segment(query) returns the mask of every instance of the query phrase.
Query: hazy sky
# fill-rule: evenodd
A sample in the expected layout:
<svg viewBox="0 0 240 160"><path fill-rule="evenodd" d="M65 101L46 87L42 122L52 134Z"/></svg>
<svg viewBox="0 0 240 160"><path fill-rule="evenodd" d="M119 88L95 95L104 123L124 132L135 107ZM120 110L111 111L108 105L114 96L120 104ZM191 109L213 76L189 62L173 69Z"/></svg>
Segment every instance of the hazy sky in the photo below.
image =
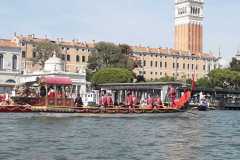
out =
<svg viewBox="0 0 240 160"><path fill-rule="evenodd" d="M53 38L62 37L67 40L78 39L84 41L98 40L111 41L118 43L128 43L132 45L143 45L153 47L173 47L174 15L174 0L0 0L0 17L1 21L0 30L0 38L12 38L14 32L21 34L35 34L42 37L47 36ZM240 50L240 0L205 0L204 38L204 50L213 52L217 55L220 46L225 60L229 61L239 47Z"/></svg>

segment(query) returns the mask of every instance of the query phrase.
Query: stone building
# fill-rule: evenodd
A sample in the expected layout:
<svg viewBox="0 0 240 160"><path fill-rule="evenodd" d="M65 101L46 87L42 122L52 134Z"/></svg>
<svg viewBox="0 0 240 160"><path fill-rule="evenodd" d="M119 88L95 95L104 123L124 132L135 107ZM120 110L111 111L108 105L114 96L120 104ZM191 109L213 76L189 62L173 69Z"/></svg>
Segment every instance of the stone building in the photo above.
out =
<svg viewBox="0 0 240 160"><path fill-rule="evenodd" d="M69 72L64 71L64 65L63 60L59 58L54 54L54 55L47 60L44 65L44 67L43 69L38 71L34 71L33 73L29 73L22 75L20 80L22 84L23 83L29 82L36 81L37 78L48 76L53 77L67 77L71 79L73 87L72 93L76 96L78 94L80 94L84 101L86 98L86 93L87 87L86 89L87 83L86 78L86 74L85 70L80 70L77 72Z"/></svg>
<svg viewBox="0 0 240 160"><path fill-rule="evenodd" d="M46 37L47 38L41 38L35 37L35 34L26 36L18 35L15 34L14 40L21 49L22 51L22 64L23 72L26 73L31 73L35 71L37 71L41 69L41 67L33 62L33 58L35 58L36 54L34 51L34 47L36 47L36 44L42 42L47 42L57 44L61 48L62 54L63 54L65 58L63 60L64 66L64 70L68 72L77 72L82 69L85 69L87 64L88 58L91 52L95 51L94 47L94 43L80 42L77 40L69 41L65 41L61 38L56 39L58 40L53 40Z"/></svg>
<svg viewBox="0 0 240 160"><path fill-rule="evenodd" d="M203 53L200 55L195 55L190 52L177 51L177 50L165 48L156 48L136 47L132 47L131 56L137 60L141 62L139 67L133 70L138 75L143 75L146 80L154 80L159 79L166 76L173 77L177 79L182 80L191 79L194 74L197 80L198 79L207 75L210 71L219 67L218 63L218 59L210 54Z"/></svg>
<svg viewBox="0 0 240 160"><path fill-rule="evenodd" d="M21 50L15 43L10 40L8 40L0 39L0 93L4 93L9 92L11 91L11 87L13 87L13 85L19 82L19 76L21 72Z"/></svg>

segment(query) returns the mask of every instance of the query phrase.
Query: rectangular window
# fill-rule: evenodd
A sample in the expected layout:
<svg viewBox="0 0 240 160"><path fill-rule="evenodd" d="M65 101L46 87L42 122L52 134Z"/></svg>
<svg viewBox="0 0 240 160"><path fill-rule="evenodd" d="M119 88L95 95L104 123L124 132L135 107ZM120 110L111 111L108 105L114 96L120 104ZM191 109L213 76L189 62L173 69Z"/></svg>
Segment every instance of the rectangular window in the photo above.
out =
<svg viewBox="0 0 240 160"><path fill-rule="evenodd" d="M156 60L155 65L156 68L158 64Z"/></svg>
<svg viewBox="0 0 240 160"><path fill-rule="evenodd" d="M143 64L143 66L146 66L146 61L144 59Z"/></svg>
<svg viewBox="0 0 240 160"><path fill-rule="evenodd" d="M165 62L165 68L167 68L167 62Z"/></svg>
<svg viewBox="0 0 240 160"><path fill-rule="evenodd" d="M36 56L36 52L33 52L33 53L32 57L35 58Z"/></svg>
<svg viewBox="0 0 240 160"><path fill-rule="evenodd" d="M196 65L196 70L198 70L198 65Z"/></svg>
<svg viewBox="0 0 240 160"><path fill-rule="evenodd" d="M189 71L190 68L190 65L188 63L187 67Z"/></svg>
<svg viewBox="0 0 240 160"><path fill-rule="evenodd" d="M185 69L185 62L183 65L183 69Z"/></svg>
<svg viewBox="0 0 240 160"><path fill-rule="evenodd" d="M22 51L22 58L25 58L26 56L26 52L24 51Z"/></svg>
<svg viewBox="0 0 240 160"><path fill-rule="evenodd" d="M192 71L194 68L194 64L192 64Z"/></svg>
<svg viewBox="0 0 240 160"><path fill-rule="evenodd" d="M160 68L162 68L162 62L160 62Z"/></svg>
<svg viewBox="0 0 240 160"><path fill-rule="evenodd" d="M151 61L150 64L151 68L153 65L153 61Z"/></svg>
<svg viewBox="0 0 240 160"><path fill-rule="evenodd" d="M177 68L179 68L179 63L177 63Z"/></svg>
<svg viewBox="0 0 240 160"><path fill-rule="evenodd" d="M173 68L175 68L175 63L173 63Z"/></svg>
<svg viewBox="0 0 240 160"><path fill-rule="evenodd" d="M203 65L203 69L205 72L206 68L206 65Z"/></svg>
<svg viewBox="0 0 240 160"><path fill-rule="evenodd" d="M85 60L85 56L82 56L82 62L83 62L87 61Z"/></svg>

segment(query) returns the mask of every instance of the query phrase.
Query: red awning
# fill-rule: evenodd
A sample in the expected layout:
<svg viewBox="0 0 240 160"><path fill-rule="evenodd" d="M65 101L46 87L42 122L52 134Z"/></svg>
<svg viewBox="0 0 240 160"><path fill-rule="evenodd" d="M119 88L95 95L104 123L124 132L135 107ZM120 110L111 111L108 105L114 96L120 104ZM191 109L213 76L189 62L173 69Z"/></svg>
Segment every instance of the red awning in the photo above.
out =
<svg viewBox="0 0 240 160"><path fill-rule="evenodd" d="M41 83L43 83L51 85L72 85L72 82L70 78L68 77L42 77L40 80Z"/></svg>

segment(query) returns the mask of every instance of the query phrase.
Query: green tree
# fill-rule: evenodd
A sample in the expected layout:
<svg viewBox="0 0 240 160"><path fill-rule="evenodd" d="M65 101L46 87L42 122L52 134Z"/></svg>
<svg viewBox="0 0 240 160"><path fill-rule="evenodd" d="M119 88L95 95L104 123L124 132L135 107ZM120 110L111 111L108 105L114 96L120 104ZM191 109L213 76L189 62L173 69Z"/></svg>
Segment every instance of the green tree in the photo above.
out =
<svg viewBox="0 0 240 160"><path fill-rule="evenodd" d="M232 61L230 63L230 69L236 71L240 71L240 61L235 58L232 58Z"/></svg>
<svg viewBox="0 0 240 160"><path fill-rule="evenodd" d="M94 85L102 84L107 83L128 83L132 82L134 78L134 75L131 70L130 72L128 69L120 68L106 68L98 71L93 75L91 80Z"/></svg>
<svg viewBox="0 0 240 160"><path fill-rule="evenodd" d="M155 79L154 82L175 82L176 81L174 77L166 76L164 77L159 78L161 79Z"/></svg>
<svg viewBox="0 0 240 160"><path fill-rule="evenodd" d="M129 68L129 70L132 66L132 60L128 57L127 52L128 54L128 48L130 48L126 45L119 46L112 43L104 42L100 42L96 44L96 52L91 54L89 58L88 64L88 68L92 70L98 70L104 68L114 67L121 68Z"/></svg>
<svg viewBox="0 0 240 160"><path fill-rule="evenodd" d="M196 83L196 86L199 87L206 88L211 86L209 79L207 77L203 77L203 78L198 79ZM191 83L189 80L190 83L188 84L192 84Z"/></svg>
<svg viewBox="0 0 240 160"><path fill-rule="evenodd" d="M39 64L43 67L45 61L55 53L56 53L57 58L58 57L63 58L63 55L61 51L60 46L55 43L54 43L47 41L43 41L41 42L33 44L35 45L35 46L33 50L33 61L35 64Z"/></svg>

